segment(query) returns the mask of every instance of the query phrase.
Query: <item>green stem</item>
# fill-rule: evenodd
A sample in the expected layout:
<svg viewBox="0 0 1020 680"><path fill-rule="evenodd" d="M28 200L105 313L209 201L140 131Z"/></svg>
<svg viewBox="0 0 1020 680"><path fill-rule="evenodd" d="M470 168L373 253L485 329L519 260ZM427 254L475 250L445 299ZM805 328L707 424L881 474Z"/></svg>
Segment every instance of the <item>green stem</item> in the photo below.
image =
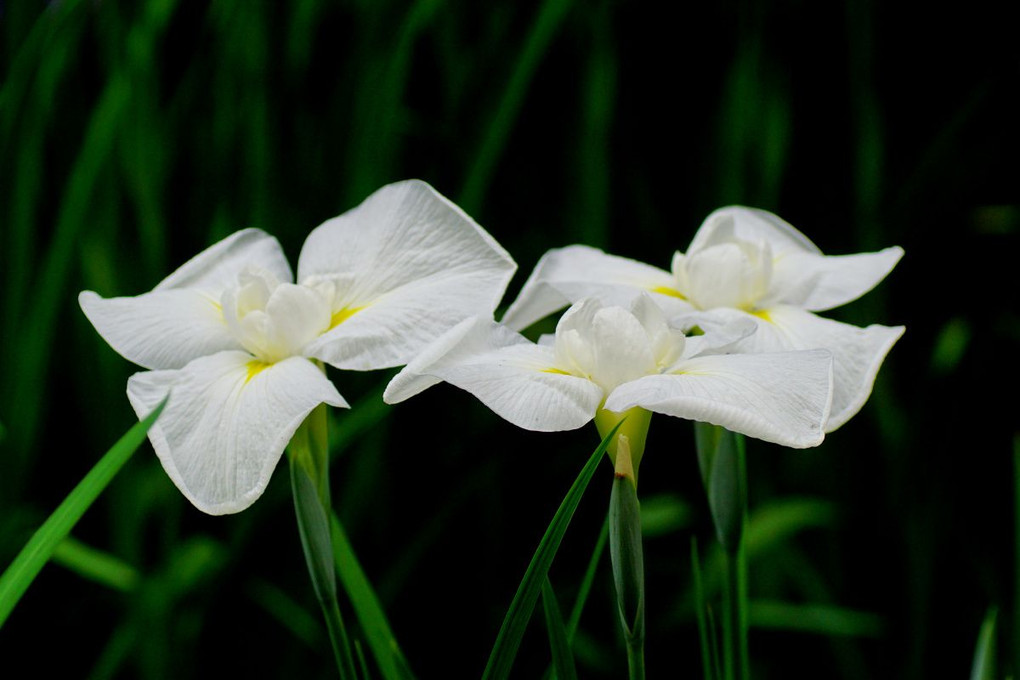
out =
<svg viewBox="0 0 1020 680"><path fill-rule="evenodd" d="M736 680L749 680L749 673L747 635L746 561L743 554L743 538L741 538L741 544L736 552L726 552L725 568L727 581L725 595L726 638L724 644L727 666L726 677Z"/></svg>
<svg viewBox="0 0 1020 680"><path fill-rule="evenodd" d="M630 680L640 680L644 678L645 597L640 510L628 436L618 436L614 481L611 494L609 516L610 520L609 533L610 553L620 621L627 648L629 675Z"/></svg>
<svg viewBox="0 0 1020 680"><path fill-rule="evenodd" d="M637 639L628 638L627 644L628 666L628 676L629 680L645 680L644 637Z"/></svg>
<svg viewBox="0 0 1020 680"><path fill-rule="evenodd" d="M344 680L357 679L354 657L337 601L335 566L329 518L331 512L328 481L328 464L325 407L321 404L308 417L295 434L288 448L296 516L303 550L314 590L325 619L339 675Z"/></svg>
<svg viewBox="0 0 1020 680"><path fill-rule="evenodd" d="M696 431L699 465L717 536L725 554L726 585L724 589L723 629L724 677L728 680L749 680L750 675L747 637L748 625L748 607L746 555L745 551L747 511L745 450L743 437L722 428L704 423L696 423Z"/></svg>

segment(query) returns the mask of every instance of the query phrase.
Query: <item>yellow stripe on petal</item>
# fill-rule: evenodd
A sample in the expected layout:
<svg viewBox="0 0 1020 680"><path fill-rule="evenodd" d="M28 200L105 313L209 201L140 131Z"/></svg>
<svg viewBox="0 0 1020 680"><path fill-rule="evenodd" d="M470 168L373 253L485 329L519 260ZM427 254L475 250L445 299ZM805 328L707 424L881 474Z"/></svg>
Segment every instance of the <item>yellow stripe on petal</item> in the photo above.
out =
<svg viewBox="0 0 1020 680"><path fill-rule="evenodd" d="M245 379L245 385L256 376L272 364L255 359L253 359L247 363L247 373Z"/></svg>
<svg viewBox="0 0 1020 680"><path fill-rule="evenodd" d="M350 318L352 316L366 307L362 305L362 307L344 308L336 312L332 315L329 328L330 330L334 328Z"/></svg>
<svg viewBox="0 0 1020 680"><path fill-rule="evenodd" d="M753 316L757 317L768 323L773 323L773 321L768 311L769 310L755 310L755 311L748 312Z"/></svg>
<svg viewBox="0 0 1020 680"><path fill-rule="evenodd" d="M552 367L548 368L544 368L541 372L553 374L564 375L573 375L569 373L557 368Z"/></svg>
<svg viewBox="0 0 1020 680"><path fill-rule="evenodd" d="M673 297L683 300L687 300L686 296L675 289L665 286L658 286L649 290L651 292Z"/></svg>

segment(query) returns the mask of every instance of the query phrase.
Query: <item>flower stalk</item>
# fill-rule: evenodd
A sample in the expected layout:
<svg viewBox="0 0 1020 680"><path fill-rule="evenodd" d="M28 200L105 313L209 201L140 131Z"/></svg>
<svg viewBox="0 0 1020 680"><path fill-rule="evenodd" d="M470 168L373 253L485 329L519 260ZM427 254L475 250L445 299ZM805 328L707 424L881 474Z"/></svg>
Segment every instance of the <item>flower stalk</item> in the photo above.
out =
<svg viewBox="0 0 1020 680"><path fill-rule="evenodd" d="M627 648L629 676L630 680L642 680L645 676L644 653L645 623L645 597L640 515L640 505L637 497L635 471L628 437L624 434L616 437L615 473L610 502L609 538L613 576L621 625Z"/></svg>
<svg viewBox="0 0 1020 680"><path fill-rule="evenodd" d="M324 615L340 678L354 680L357 676L351 647L337 602L335 567L329 520L331 509L328 479L327 419L324 404L315 408L296 432L288 447L288 453L297 522L303 550L315 594Z"/></svg>
<svg viewBox="0 0 1020 680"><path fill-rule="evenodd" d="M745 448L743 437L721 427L699 422L695 426L699 465L717 537L725 552L726 586L724 590L724 639L725 677L729 680L748 680L749 674L747 635L747 579L744 540L747 507L746 492Z"/></svg>

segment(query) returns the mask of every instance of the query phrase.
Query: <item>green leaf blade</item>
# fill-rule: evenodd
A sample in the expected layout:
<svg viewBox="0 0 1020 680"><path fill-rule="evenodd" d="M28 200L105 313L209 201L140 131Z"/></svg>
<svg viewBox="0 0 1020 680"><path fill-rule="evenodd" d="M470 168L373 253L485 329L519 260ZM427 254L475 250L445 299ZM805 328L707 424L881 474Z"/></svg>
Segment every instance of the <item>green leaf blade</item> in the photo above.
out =
<svg viewBox="0 0 1020 680"><path fill-rule="evenodd" d="M566 495L540 542L507 612L483 674L483 680L502 680L508 676L529 619L536 603L543 583L575 510L609 444L616 432L615 427L597 447Z"/></svg>
<svg viewBox="0 0 1020 680"><path fill-rule="evenodd" d="M167 397L143 420L135 425L109 449L99 461L65 499L36 532L0 578L0 628L4 623L16 604L59 545L67 536L80 518L98 497L143 441L149 429L159 416L165 406Z"/></svg>

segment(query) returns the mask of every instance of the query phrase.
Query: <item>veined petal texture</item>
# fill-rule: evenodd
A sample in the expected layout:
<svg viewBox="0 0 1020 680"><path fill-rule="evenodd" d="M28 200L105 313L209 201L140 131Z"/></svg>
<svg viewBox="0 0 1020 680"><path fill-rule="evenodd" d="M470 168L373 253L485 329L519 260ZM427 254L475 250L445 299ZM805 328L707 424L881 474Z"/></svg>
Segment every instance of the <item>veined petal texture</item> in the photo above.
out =
<svg viewBox="0 0 1020 680"><path fill-rule="evenodd" d="M439 381L445 381L469 392L500 416L519 427L535 431L555 431L579 428L591 420L604 396L603 390L587 379L566 374L554 368L554 351L551 347L535 345L515 332L487 318L478 317L465 320L445 334L413 360L391 381L384 394L384 401L393 404L411 397Z"/></svg>
<svg viewBox="0 0 1020 680"><path fill-rule="evenodd" d="M83 291L79 296L79 303L86 316L103 338L119 353L130 361L149 369L179 369L195 358L230 349L239 349L240 345L230 332L224 320L220 305L222 292L237 284L238 275L247 268L258 267L283 280L291 280L291 271L277 240L260 230L246 229L235 233L211 246L187 262L148 293L131 297L103 298L91 291Z"/></svg>
<svg viewBox="0 0 1020 680"><path fill-rule="evenodd" d="M231 334L224 321L219 302L198 291L169 289L156 291L132 297L103 298L89 290L79 294L79 303L85 315L103 339L121 355L134 363L149 369L179 369L194 359L227 349L240 349L240 344Z"/></svg>
<svg viewBox="0 0 1020 680"><path fill-rule="evenodd" d="M606 409L619 412L638 406L654 412L716 424L752 437L796 448L816 446L823 441L832 392L831 354L825 350L754 354L708 355L685 360L673 368L671 373L647 376L620 386L610 394L605 404Z"/></svg>
<svg viewBox="0 0 1020 680"><path fill-rule="evenodd" d="M795 307L780 306L769 310L765 318L754 317L758 320L758 330L743 341L740 346L744 351L763 352L824 347L832 351L834 386L831 413L826 428L827 432L834 431L858 412L870 396L876 376L888 352L905 331L904 326L890 327L875 324L864 328L820 317Z"/></svg>
<svg viewBox="0 0 1020 680"><path fill-rule="evenodd" d="M128 381L128 398L139 417L149 412L169 391L170 397L163 414L147 434L170 479L198 509L214 515L238 512L248 507L263 493L285 447L308 413L320 403L346 408L347 404L316 365L302 357L292 357L273 364L262 364L243 351L227 351L194 360L179 370L155 371L134 374Z"/></svg>
<svg viewBox="0 0 1020 680"><path fill-rule="evenodd" d="M460 321L472 315L491 315L517 267L506 251L469 216L423 181L410 180L385 186L368 197L361 205L313 230L306 241L299 260L299 281L332 278L337 282L333 308L335 322L332 328L306 348L305 354L342 368L360 370L384 368L406 363L426 345Z"/></svg>
<svg viewBox="0 0 1020 680"><path fill-rule="evenodd" d="M825 256L807 253L793 253L777 259L773 268L772 284L773 292L771 296L776 302L802 308L811 311L825 311L853 301L869 291L885 278L903 256L902 248L895 246L878 252L838 256Z"/></svg>
<svg viewBox="0 0 1020 680"><path fill-rule="evenodd" d="M541 258L516 299L503 316L502 323L518 331L572 303L590 296L598 297L604 304L629 307L631 301L643 290L653 294L656 302L669 315L690 311L691 307L676 296L674 276L669 272L631 259L607 254L600 250L582 245L576 245L549 251Z"/></svg>
<svg viewBox="0 0 1020 680"><path fill-rule="evenodd" d="M764 210L739 206L728 206L713 211L703 222L696 233L687 251L688 255L692 254L712 246L737 240L752 243L768 243L774 255L779 256L794 252L821 254L817 246L801 232L776 215Z"/></svg>
<svg viewBox="0 0 1020 680"><path fill-rule="evenodd" d="M258 229L245 229L234 233L201 252L159 283L154 290L173 289L193 289L204 293L217 301L226 288L236 285L240 272L255 267L268 271L281 281L293 281L293 273L276 238Z"/></svg>

